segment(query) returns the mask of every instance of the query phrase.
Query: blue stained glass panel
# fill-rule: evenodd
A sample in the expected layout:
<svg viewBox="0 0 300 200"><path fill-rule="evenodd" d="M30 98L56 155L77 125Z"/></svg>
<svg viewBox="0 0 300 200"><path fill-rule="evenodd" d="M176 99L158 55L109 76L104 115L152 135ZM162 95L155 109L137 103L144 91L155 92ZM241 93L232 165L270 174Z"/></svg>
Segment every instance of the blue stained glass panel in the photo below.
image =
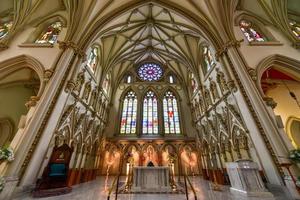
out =
<svg viewBox="0 0 300 200"><path fill-rule="evenodd" d="M139 67L137 72L140 79L144 81L157 81L162 78L163 74L163 71L160 65L155 63L144 63Z"/></svg>

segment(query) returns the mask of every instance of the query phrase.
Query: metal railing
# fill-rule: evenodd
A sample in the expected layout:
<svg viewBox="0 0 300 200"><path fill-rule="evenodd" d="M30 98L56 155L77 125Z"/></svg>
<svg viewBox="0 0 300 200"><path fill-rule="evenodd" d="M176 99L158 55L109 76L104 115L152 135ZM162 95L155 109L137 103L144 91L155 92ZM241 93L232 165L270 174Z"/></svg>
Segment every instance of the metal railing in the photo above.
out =
<svg viewBox="0 0 300 200"><path fill-rule="evenodd" d="M186 199L189 200L188 185L189 184L192 191L194 195L194 200L197 200L197 195L195 189L192 184L188 176L186 175L184 175L184 183L185 187Z"/></svg>
<svg viewBox="0 0 300 200"><path fill-rule="evenodd" d="M110 200L111 195L115 187L115 200L117 200L118 194L119 181L120 177L120 172L114 179L114 180L110 189L109 190L107 198L107 200Z"/></svg>

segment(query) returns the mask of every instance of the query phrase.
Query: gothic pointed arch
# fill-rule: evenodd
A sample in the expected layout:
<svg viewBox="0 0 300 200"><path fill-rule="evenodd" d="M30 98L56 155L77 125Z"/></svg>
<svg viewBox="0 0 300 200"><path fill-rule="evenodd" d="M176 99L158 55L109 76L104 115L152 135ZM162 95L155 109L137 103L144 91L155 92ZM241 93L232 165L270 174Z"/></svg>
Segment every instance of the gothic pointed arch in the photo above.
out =
<svg viewBox="0 0 300 200"><path fill-rule="evenodd" d="M272 24L266 20L258 17L250 13L246 12L242 12L236 16L234 22L235 26L239 26L239 27L247 42L251 45L269 45L267 44L274 45L280 45L280 42L276 40L276 39L273 35L266 27L267 26L272 26Z"/></svg>
<svg viewBox="0 0 300 200"><path fill-rule="evenodd" d="M270 68L278 69L283 72L287 74L296 80L300 80L300 61L279 54L276 54L269 56L264 59L257 65L256 70L256 82L258 90L259 90L262 97L265 97L265 95L262 88L262 78L265 71Z"/></svg>
<svg viewBox="0 0 300 200"><path fill-rule="evenodd" d="M182 124L180 118L180 104L176 95L173 91L169 89L164 93L163 100L163 111L164 129L164 133L167 134L173 134L178 135L182 134Z"/></svg>
<svg viewBox="0 0 300 200"><path fill-rule="evenodd" d="M145 135L158 135L159 133L159 127L158 104L158 97L155 91L151 89L147 89L143 96L142 119L142 134Z"/></svg>
<svg viewBox="0 0 300 200"><path fill-rule="evenodd" d="M25 68L28 68L32 70L38 75L40 82L39 90L37 96L39 97L42 95L45 85L44 77L45 69L41 63L39 61L32 57L27 55L22 55L11 58L10 58L4 61L0 62L0 75L1 79L17 71L21 70Z"/></svg>
<svg viewBox="0 0 300 200"><path fill-rule="evenodd" d="M31 22L31 25L35 27L35 29L29 37L24 43L25 47L27 43L28 44L33 43L44 45L48 45L46 44L52 45L56 43L58 39L58 37L61 33L62 29L63 28L67 26L67 20L62 16L58 14L54 14L56 15L47 16L43 18L35 20L36 21Z"/></svg>
<svg viewBox="0 0 300 200"><path fill-rule="evenodd" d="M138 102L137 93L133 90L130 88L123 93L121 100L122 103L120 104L121 108L120 107L121 114L120 112L121 117L120 122L120 129L119 131L120 135L128 135L137 134L137 118Z"/></svg>

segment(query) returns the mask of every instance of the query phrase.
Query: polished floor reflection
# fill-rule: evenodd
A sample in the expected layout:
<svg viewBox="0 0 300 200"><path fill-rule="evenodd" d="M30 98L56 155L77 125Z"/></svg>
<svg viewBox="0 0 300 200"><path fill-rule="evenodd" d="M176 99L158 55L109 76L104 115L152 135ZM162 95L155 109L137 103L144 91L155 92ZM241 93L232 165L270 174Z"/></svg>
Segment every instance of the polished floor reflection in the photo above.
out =
<svg viewBox="0 0 300 200"><path fill-rule="evenodd" d="M274 188L270 189L274 196L274 198L253 198L248 197L236 196L232 195L229 191L229 186L222 187L222 191L216 191L212 190L211 184L207 181L205 181L199 177L192 177L191 180L195 188L198 200L272 200L270 199L279 200L287 200L291 199L282 188ZM32 198L30 194L13 199L16 200L73 200L103 200L107 199L107 193L104 188L105 188L105 177L101 177L94 181L86 183L73 187L73 191L68 194L54 197L42 198ZM118 200L180 200L186 200L186 194L118 194ZM189 191L189 198L194 200L194 196L192 195L192 191ZM115 195L112 195L111 200L115 199ZM111 183L112 179L111 178L108 182L109 185Z"/></svg>

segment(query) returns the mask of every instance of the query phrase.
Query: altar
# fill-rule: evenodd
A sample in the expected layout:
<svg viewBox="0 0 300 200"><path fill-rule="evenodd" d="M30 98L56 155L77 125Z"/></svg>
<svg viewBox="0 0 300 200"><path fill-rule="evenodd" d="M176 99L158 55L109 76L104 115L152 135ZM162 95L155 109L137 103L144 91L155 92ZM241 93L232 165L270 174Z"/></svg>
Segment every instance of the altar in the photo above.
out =
<svg viewBox="0 0 300 200"><path fill-rule="evenodd" d="M171 191L171 187L169 181L169 168L160 166L161 167L146 167L141 166L137 167L133 167L133 184L132 191L139 192L169 192Z"/></svg>

